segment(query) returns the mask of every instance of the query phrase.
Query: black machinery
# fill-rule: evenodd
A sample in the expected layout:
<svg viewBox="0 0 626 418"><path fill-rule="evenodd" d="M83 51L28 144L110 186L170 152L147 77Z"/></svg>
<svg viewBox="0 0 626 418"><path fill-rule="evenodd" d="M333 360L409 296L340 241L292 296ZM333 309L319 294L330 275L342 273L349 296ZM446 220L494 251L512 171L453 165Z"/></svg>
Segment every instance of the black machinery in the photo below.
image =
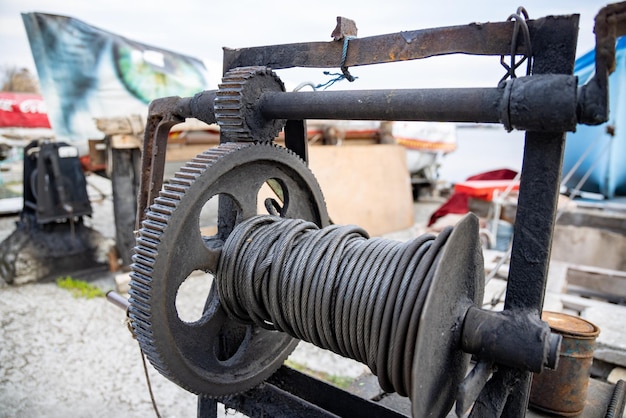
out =
<svg viewBox="0 0 626 418"><path fill-rule="evenodd" d="M337 41L224 50L224 80L217 91L205 91L191 98L166 97L152 102L144 142L137 239L132 265L129 315L133 330L145 355L164 376L199 396L199 416L215 416L215 400L253 416L402 416L397 412L320 383L281 366L300 338L367 364L378 377L382 389L410 397L413 417L446 416L455 403L458 415L519 417L526 414L532 372L555 367L560 340L539 317L543 303L566 132L575 130L578 123L597 124L607 120L608 74L613 70L615 37L626 33L626 2L605 7L596 18L596 77L580 88L573 71L579 16L554 16L528 21L522 8L506 22L429 29L356 39L338 25ZM483 267L476 219L470 215L452 230L403 244L381 239L371 239L359 228L330 225L322 194L307 164L306 119L402 120L495 123L527 132L505 307L503 312L482 311ZM507 76L494 88L288 92L272 70L293 67L339 67L347 78L350 67L453 53L512 56ZM162 183L168 130L188 116L221 126L221 144L189 161L167 184ZM180 284L195 270L211 272L216 278L200 320L190 323L179 319L174 301ZM218 233L204 237L197 226L201 207L213 196L219 196ZM618 384L607 396L606 416L616 416L624 406L624 387ZM265 202L268 214L257 215L257 194L267 182L278 196ZM524 56L528 64L527 76L515 77L515 56ZM284 126L286 149L271 143ZM472 355L477 364L467 373Z"/></svg>
<svg viewBox="0 0 626 418"><path fill-rule="evenodd" d="M92 209L87 192L85 176L81 167L77 148L62 142L55 142L45 139L32 141L24 150L23 197L24 201L19 220L13 233L0 243L0 277L8 283L21 284L32 281L54 278L71 272L91 270L105 266L98 253L102 236L94 230L83 223L83 217L92 215Z"/></svg>
<svg viewBox="0 0 626 418"><path fill-rule="evenodd" d="M86 188L86 181L78 157L78 149L63 142L33 141L24 149L24 208L21 217L30 216L40 224L55 222L71 218L91 215L92 211Z"/></svg>

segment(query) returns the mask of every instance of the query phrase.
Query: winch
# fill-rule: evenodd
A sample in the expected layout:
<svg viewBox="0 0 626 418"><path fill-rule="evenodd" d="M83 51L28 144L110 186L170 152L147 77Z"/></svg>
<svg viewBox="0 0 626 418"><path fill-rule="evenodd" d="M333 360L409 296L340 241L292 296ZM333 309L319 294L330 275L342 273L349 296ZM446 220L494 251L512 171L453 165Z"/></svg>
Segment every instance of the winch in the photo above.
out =
<svg viewBox="0 0 626 418"><path fill-rule="evenodd" d="M557 367L560 339L541 318L566 132L575 130L578 123L597 124L607 119L606 87L616 36L626 33L626 2L603 8L596 21L598 53L595 79L579 89L573 70L579 16L552 16L531 21L521 7L508 21L412 31L359 39L342 29L353 27L340 18L335 41L224 50L224 76L218 90L202 92L191 98L168 97L152 102L144 140L136 247L132 265L129 316L140 346L152 365L170 380L199 396L201 408L209 416L215 398L250 415L294 416L399 415L368 401L346 400L317 403L298 387L303 381L287 369L276 372L301 339L368 365L385 391L410 397L413 417L445 417L455 404L458 416L525 416L531 373ZM388 120L500 123L507 129L527 130L505 308L502 312L481 310L485 279L477 218L468 214L456 227L404 243L371 237L359 227L331 225L320 186L307 166L306 123L308 119ZM338 67L348 79L348 67L421 58L452 53L511 56L505 78L494 88L287 92L274 70L293 67ZM188 161L167 183L162 182L168 129L188 117L221 126L221 144ZM190 323L180 318L176 304L177 291L190 274L198 270L211 273L215 278L201 318ZM219 196L218 232L207 237L198 226L203 205ZM274 193L259 212L259 190L267 183ZM527 59L527 75L516 77L517 55ZM284 128L285 148L272 142Z"/></svg>

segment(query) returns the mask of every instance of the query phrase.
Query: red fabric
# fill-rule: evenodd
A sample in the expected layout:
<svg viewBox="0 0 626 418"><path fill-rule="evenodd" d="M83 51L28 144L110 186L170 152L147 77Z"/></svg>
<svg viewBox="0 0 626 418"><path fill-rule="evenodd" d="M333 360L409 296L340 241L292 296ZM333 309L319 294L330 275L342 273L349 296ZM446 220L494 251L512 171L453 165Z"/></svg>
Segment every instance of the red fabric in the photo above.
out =
<svg viewBox="0 0 626 418"><path fill-rule="evenodd" d="M480 180L511 180L515 178L517 174L517 172L513 170L507 169L500 169L477 174L469 177L466 179L467 181Z"/></svg>
<svg viewBox="0 0 626 418"><path fill-rule="evenodd" d="M46 111L45 105L41 96L36 94L22 93L0 92L0 127L44 128L51 128Z"/></svg>
<svg viewBox="0 0 626 418"><path fill-rule="evenodd" d="M468 212L469 195L463 193L453 193L448 200L433 213L429 221L428 226L430 226L436 222L436 220L448 214L464 214Z"/></svg>
<svg viewBox="0 0 626 418"><path fill-rule="evenodd" d="M461 192L456 192L451 195L449 199L432 214L428 224L429 227L436 222L436 220L448 214L466 214L469 210L469 195ZM479 180L510 180L514 179L518 172L507 169L499 169L474 175L467 178L468 181Z"/></svg>

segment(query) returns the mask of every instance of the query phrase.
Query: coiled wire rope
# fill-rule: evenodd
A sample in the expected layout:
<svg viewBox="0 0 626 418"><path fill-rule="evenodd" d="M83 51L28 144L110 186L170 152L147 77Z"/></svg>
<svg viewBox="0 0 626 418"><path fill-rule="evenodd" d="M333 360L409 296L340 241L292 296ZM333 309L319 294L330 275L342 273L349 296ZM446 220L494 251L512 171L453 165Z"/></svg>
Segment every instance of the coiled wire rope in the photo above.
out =
<svg viewBox="0 0 626 418"><path fill-rule="evenodd" d="M365 231L355 226L331 226L321 229L311 222L270 216L257 216L243 222L236 227L223 246L216 279L220 302L228 315L239 321L282 332L366 364L377 377L383 390L406 396L411 393L413 360L420 316L445 243L452 230L448 228L436 236L426 235L405 243L379 238L370 239Z"/></svg>

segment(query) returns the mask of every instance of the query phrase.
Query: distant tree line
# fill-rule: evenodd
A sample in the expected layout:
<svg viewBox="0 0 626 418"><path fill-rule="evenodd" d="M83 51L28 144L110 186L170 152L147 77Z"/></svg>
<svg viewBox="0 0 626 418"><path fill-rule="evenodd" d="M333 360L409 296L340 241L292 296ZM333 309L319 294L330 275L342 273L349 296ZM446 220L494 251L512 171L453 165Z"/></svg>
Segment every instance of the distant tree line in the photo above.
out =
<svg viewBox="0 0 626 418"><path fill-rule="evenodd" d="M7 67L0 68L0 75L1 91L7 92L26 93L33 93L40 94L39 86L36 74L31 73L27 68Z"/></svg>

